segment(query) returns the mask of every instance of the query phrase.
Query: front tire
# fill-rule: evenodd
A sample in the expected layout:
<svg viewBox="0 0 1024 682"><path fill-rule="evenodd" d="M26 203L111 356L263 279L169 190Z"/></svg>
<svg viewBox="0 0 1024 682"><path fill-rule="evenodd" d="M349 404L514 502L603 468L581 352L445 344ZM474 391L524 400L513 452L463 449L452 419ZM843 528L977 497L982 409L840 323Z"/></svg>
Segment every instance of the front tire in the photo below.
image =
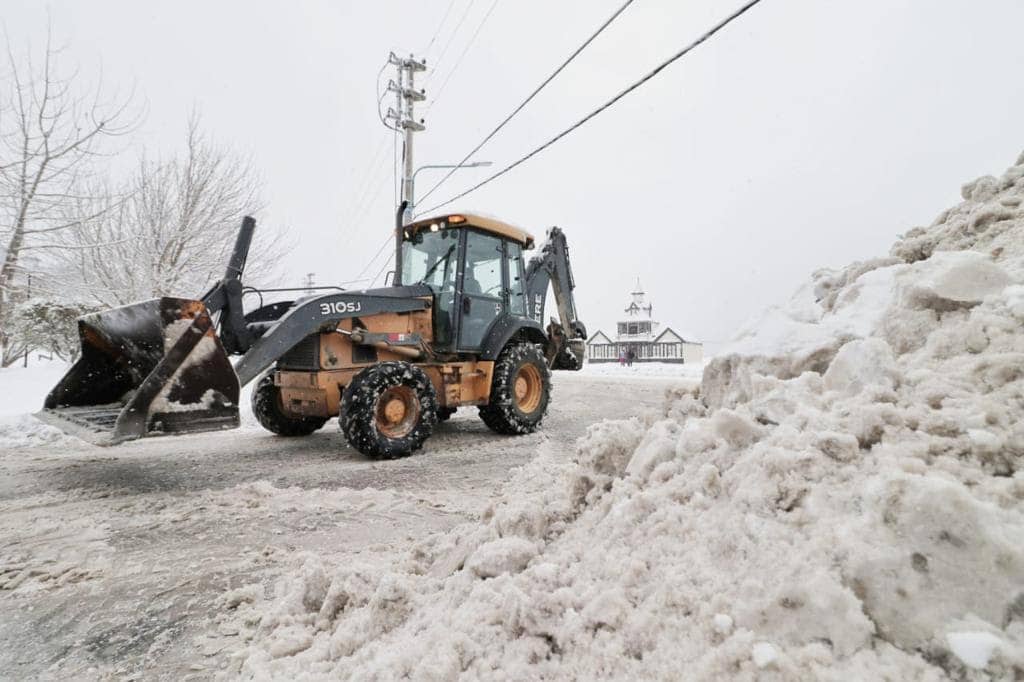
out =
<svg viewBox="0 0 1024 682"><path fill-rule="evenodd" d="M419 449L431 434L436 423L438 407L436 393L432 383L422 369L407 362L393 361L370 366L357 374L345 389L342 400L342 409L339 424L350 445L365 455L376 458L393 458L406 456Z"/></svg>
<svg viewBox="0 0 1024 682"><path fill-rule="evenodd" d="M544 355L536 345L527 343L518 343L507 346L501 353L495 363L489 404L479 408L480 417L489 428L497 433L509 435L532 433L538 428L546 413L550 399L550 373Z"/></svg>
<svg viewBox="0 0 1024 682"><path fill-rule="evenodd" d="M263 375L258 381L251 395L251 404L253 413L260 425L269 431L281 436L290 437L307 436L319 429L326 423L327 418L317 417L297 417L289 415L284 412L281 400L279 387L275 386L273 380L273 371Z"/></svg>

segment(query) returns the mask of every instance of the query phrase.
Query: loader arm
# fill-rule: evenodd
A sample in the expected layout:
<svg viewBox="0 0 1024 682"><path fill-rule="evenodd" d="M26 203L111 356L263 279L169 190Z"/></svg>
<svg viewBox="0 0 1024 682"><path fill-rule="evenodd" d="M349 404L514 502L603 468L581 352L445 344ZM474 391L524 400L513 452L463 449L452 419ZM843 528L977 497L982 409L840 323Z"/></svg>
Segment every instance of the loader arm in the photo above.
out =
<svg viewBox="0 0 1024 682"><path fill-rule="evenodd" d="M244 386L253 380L301 340L314 333L334 330L340 320L386 313L406 313L424 310L431 307L432 291L427 285L412 285L405 287L394 287L330 294L304 299L296 303L261 336L255 341L234 366L240 386Z"/></svg>
<svg viewBox="0 0 1024 682"><path fill-rule="evenodd" d="M526 268L526 290L530 316L543 323L547 292L549 285L554 295L558 318L548 325L549 346L546 350L549 362L554 369L582 369L585 348L586 328L578 319L574 297L575 284L572 273L567 242L564 232L559 227L553 227L548 231L547 239L540 249L538 255L530 259Z"/></svg>

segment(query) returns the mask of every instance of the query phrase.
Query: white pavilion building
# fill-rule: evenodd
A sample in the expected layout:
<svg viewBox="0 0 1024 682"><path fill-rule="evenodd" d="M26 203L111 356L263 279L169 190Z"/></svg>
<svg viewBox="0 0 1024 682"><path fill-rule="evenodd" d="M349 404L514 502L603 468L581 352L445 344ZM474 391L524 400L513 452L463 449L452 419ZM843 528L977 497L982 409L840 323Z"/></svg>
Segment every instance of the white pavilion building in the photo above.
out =
<svg viewBox="0 0 1024 682"><path fill-rule="evenodd" d="M624 318L618 322L614 341L600 329L587 342L587 356L591 363L616 362L631 350L635 355L634 362L701 363L703 359L703 345L699 342L685 338L669 327L659 330L660 325L652 318L653 306L648 301L638 278L628 306L624 310Z"/></svg>

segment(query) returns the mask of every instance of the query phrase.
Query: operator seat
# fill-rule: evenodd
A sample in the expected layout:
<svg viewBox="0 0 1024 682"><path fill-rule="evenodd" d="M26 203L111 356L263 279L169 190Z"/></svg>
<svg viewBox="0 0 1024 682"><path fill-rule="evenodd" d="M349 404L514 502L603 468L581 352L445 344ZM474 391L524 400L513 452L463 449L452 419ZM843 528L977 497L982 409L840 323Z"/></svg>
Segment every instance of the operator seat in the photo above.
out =
<svg viewBox="0 0 1024 682"><path fill-rule="evenodd" d="M471 271L468 268L464 276L463 287L463 291L465 294L478 295L483 295L484 292L482 287L473 275Z"/></svg>

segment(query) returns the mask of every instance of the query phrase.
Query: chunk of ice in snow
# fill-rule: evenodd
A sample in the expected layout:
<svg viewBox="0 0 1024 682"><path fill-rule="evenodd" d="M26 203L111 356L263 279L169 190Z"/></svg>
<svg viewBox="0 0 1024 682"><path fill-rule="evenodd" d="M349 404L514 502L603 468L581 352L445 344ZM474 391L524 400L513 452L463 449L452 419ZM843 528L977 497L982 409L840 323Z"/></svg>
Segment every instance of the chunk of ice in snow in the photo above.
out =
<svg viewBox="0 0 1024 682"><path fill-rule="evenodd" d="M757 667L764 668L777 660L778 656L777 650L771 643L765 642L758 642L752 646L752 658Z"/></svg>
<svg viewBox="0 0 1024 682"><path fill-rule="evenodd" d="M489 542L478 548L466 563L466 567L476 575L480 577L495 577L504 573L516 573L522 570L537 553L537 549L533 542L518 537L507 537Z"/></svg>
<svg viewBox="0 0 1024 682"><path fill-rule="evenodd" d="M713 620L713 626L716 632L724 635L730 633L733 626L733 620L728 614L719 613L714 615Z"/></svg>
<svg viewBox="0 0 1024 682"><path fill-rule="evenodd" d="M995 650L1002 642L1000 638L988 632L974 631L948 633L946 637L951 652L968 667L976 669L984 669L988 664Z"/></svg>
<svg viewBox="0 0 1024 682"><path fill-rule="evenodd" d="M867 387L882 387L890 389L894 388L894 378L898 373L894 357L890 347L883 339L869 338L849 342L842 346L824 374L824 387L828 390L836 391L849 395L857 395Z"/></svg>
<svg viewBox="0 0 1024 682"><path fill-rule="evenodd" d="M924 270L914 281L913 288L917 294L952 302L972 304L980 303L987 295L995 293L1012 283L1005 271L983 254L973 251L938 252L926 261L916 266Z"/></svg>
<svg viewBox="0 0 1024 682"><path fill-rule="evenodd" d="M643 438L630 459L626 469L627 474L645 479L660 463L671 461L675 457L676 445L681 430L679 424L671 420L664 420L653 425Z"/></svg>
<svg viewBox="0 0 1024 682"><path fill-rule="evenodd" d="M967 433L971 442L979 451L986 452L997 452L1002 448L1003 442L998 436L990 431L983 429L968 429Z"/></svg>

